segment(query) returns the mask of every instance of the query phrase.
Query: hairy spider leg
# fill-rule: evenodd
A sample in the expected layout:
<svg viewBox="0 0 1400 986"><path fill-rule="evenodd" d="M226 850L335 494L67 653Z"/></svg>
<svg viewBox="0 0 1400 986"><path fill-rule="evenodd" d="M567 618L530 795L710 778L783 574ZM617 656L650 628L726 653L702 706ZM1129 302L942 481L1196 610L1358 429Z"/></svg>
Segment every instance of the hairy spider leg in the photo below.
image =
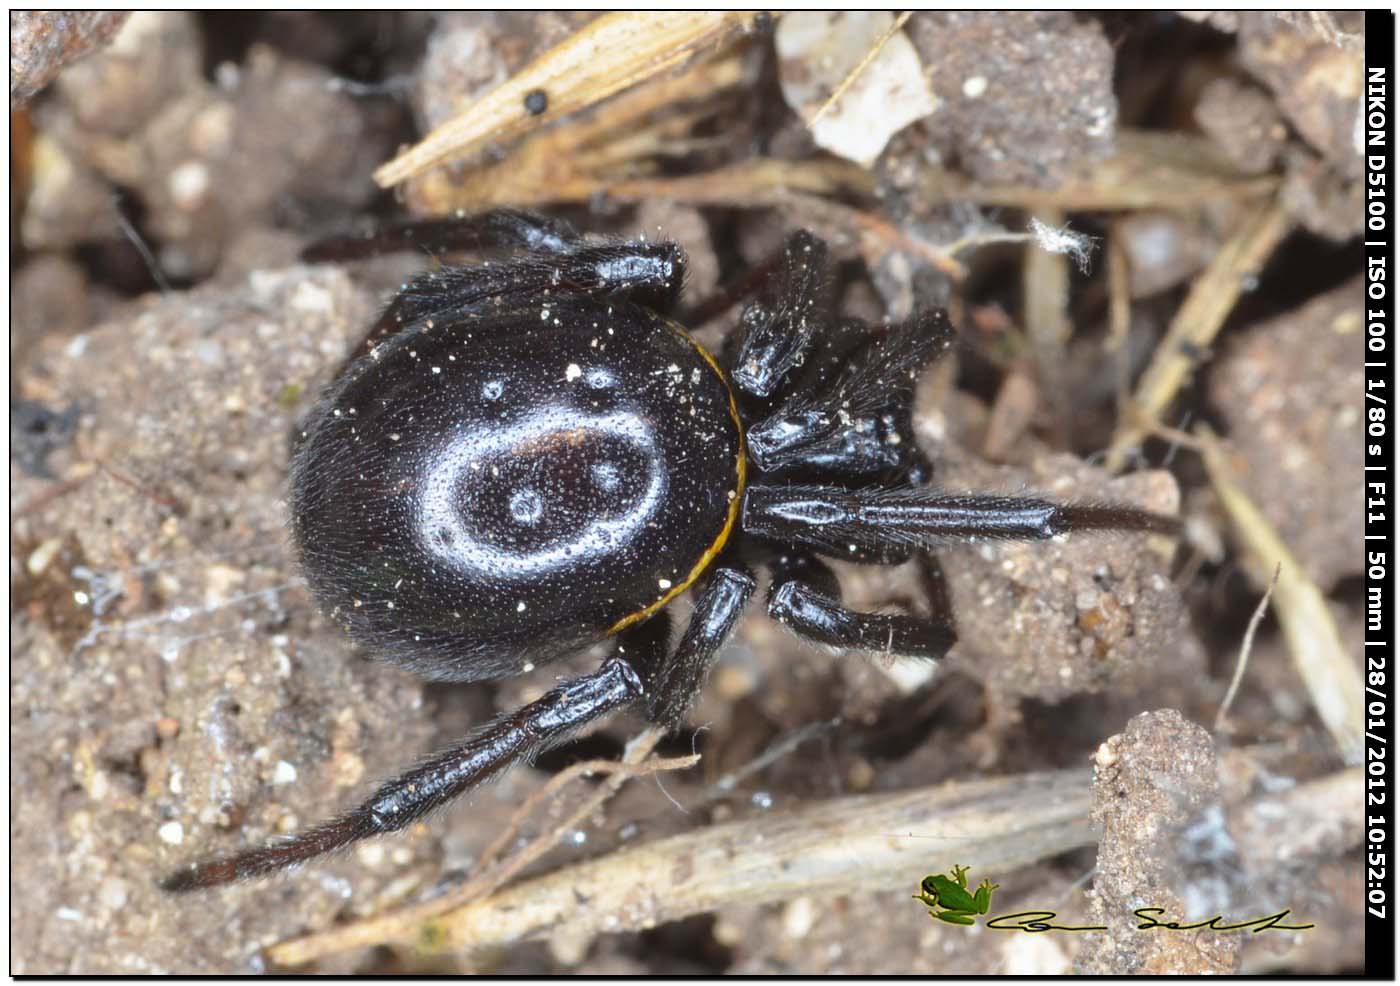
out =
<svg viewBox="0 0 1400 986"><path fill-rule="evenodd" d="M856 350L847 364L819 386L801 385L775 411L749 428L746 436L751 457L761 472L789 475L819 473L824 477L872 477L905 469L915 448L909 422L915 384L920 371L950 347L957 336L943 313L931 309L917 313L912 319L872 335L868 344ZM823 374L825 365L818 365L817 374Z"/></svg>
<svg viewBox="0 0 1400 986"><path fill-rule="evenodd" d="M416 249L435 255L446 252L514 247L543 252L562 253L581 240L579 234L566 222L530 212L500 209L475 215L408 221L377 226L358 234L335 235L317 241L302 251L302 259L307 262L342 261L369 258L403 250Z"/></svg>
<svg viewBox="0 0 1400 986"><path fill-rule="evenodd" d="M331 238L314 244L302 253L305 260L318 261L373 256L415 247L438 251L516 247L537 251L531 256L468 266L447 265L416 275L394 296L351 356L350 363L367 354L386 339L405 328L487 314L514 301L547 298L553 293L611 297L627 300L662 313L675 309L686 274L686 258L679 246L670 242L584 243L568 225L530 212L498 210L457 219L419 221L382 228L367 235Z"/></svg>
<svg viewBox="0 0 1400 986"><path fill-rule="evenodd" d="M669 620L664 615L622 633L615 651L595 672L563 682L535 702L486 724L459 744L423 760L397 778L380 786L368 800L349 812L287 838L181 869L160 882L163 889L177 893L213 887L278 871L375 836L401 830L515 764L568 739L581 728L643 698L643 684L632 664L645 667L662 661L669 641Z"/></svg>
<svg viewBox="0 0 1400 986"><path fill-rule="evenodd" d="M719 651L733 632L757 586L754 575L743 565L723 563L711 573L704 589L698 594L690 622L677 648L647 681L649 720L669 728L678 727L702 688Z"/></svg>
<svg viewBox="0 0 1400 986"><path fill-rule="evenodd" d="M804 545L832 557L846 557L860 550L872 550L884 547L931 548L944 544L985 539L1016 540L1043 540L1071 531L1116 530L1177 534L1181 523L1176 519L1121 505L1057 504L1040 499L984 495L953 495L924 488L846 490L822 485L784 486L751 483L745 497L741 523L746 533L779 541Z"/></svg>
<svg viewBox="0 0 1400 986"><path fill-rule="evenodd" d="M825 243L804 229L789 235L784 244L783 272L775 303L756 302L746 307L740 320L743 331L733 362L731 377L736 388L751 398L766 399L773 396L792 371L802 364L815 339L828 328L831 321L828 251Z"/></svg>
<svg viewBox="0 0 1400 986"><path fill-rule="evenodd" d="M354 355L364 355L393 334L413 326L424 327L484 315L517 302L536 303L554 297L581 295L613 297L662 312L671 308L685 275L685 257L673 243L587 246L544 258L533 257L473 266L447 266L421 273L409 281L385 308Z"/></svg>
<svg viewBox="0 0 1400 986"><path fill-rule="evenodd" d="M904 614L877 614L857 612L841 604L840 584L831 568L804 552L786 552L772 562L772 580L768 600L769 617L805 639L836 648L936 660L941 659L958 639L946 591L930 593L931 615L925 618Z"/></svg>
<svg viewBox="0 0 1400 986"><path fill-rule="evenodd" d="M540 699L483 727L462 743L425 760L377 790L372 797L354 810L284 840L187 867L161 881L162 889L179 892L208 888L281 870L372 837L401 830L515 764L563 741L585 726L643 698L648 698L648 719L669 727L678 726L702 687L717 653L732 633L756 587L755 577L743 566L727 564L715 569L697 600L690 624L676 649L668 654L670 619L664 612L622 632L614 655L595 672L561 684Z"/></svg>

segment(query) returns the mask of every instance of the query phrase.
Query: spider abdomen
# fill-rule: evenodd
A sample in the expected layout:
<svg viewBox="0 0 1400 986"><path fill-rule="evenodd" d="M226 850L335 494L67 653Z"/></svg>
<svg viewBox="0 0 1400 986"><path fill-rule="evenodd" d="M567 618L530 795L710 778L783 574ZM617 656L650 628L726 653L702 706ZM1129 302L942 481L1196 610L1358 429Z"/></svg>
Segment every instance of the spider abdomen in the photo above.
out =
<svg viewBox="0 0 1400 986"><path fill-rule="evenodd" d="M742 439L728 385L708 355L678 326L634 305L572 299L512 311L406 328L347 370L312 414L292 461L291 524L312 591L326 611L375 654L434 679L467 680L495 677L574 652L651 613L695 579L729 536L742 492Z"/></svg>

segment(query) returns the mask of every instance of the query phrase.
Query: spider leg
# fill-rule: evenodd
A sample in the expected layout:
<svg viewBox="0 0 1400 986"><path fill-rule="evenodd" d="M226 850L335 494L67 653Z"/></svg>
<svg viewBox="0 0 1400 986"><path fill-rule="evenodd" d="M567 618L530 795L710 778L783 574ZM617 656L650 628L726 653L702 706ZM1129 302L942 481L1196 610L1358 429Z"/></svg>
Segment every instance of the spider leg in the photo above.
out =
<svg viewBox="0 0 1400 986"><path fill-rule="evenodd" d="M692 618L676 650L657 667L647 681L648 717L651 721L669 727L679 726L701 688L719 651L732 633L757 585L754 575L745 567L727 563L713 571L705 588L696 599Z"/></svg>
<svg viewBox="0 0 1400 986"><path fill-rule="evenodd" d="M514 247L543 252L563 253L580 241L579 234L565 222L531 212L501 209L470 216L407 221L379 226L360 234L335 235L318 240L302 251L302 259L309 263L362 259L409 249L422 250L434 255L446 252Z"/></svg>
<svg viewBox="0 0 1400 986"><path fill-rule="evenodd" d="M628 299L663 313L675 308L687 270L684 253L675 243L634 241L587 245L567 223L531 212L503 209L459 218L412 221L381 227L366 234L331 237L312 244L301 255L308 262L359 259L404 249L421 249L433 254L452 251L515 248L531 252L529 256L462 267L448 265L420 274L404 285L383 311L351 359L367 354L386 338L409 326L464 317L519 300L573 294Z"/></svg>
<svg viewBox="0 0 1400 986"><path fill-rule="evenodd" d="M597 671L561 683L535 702L491 722L455 746L431 756L382 786L364 803L346 813L285 839L192 865L170 875L159 884L167 891L182 892L212 887L281 870L374 836L401 830L515 764L565 740L582 727L642 698L643 684L632 664L658 662L668 643L669 621L653 619L624 633L616 652Z"/></svg>
<svg viewBox="0 0 1400 986"><path fill-rule="evenodd" d="M731 375L734 384L742 393L755 398L771 398L793 369L802 364L816 337L827 328L830 318L830 293L827 246L805 229L789 235L784 246L783 271L776 305L752 303L741 314L743 337L734 360Z"/></svg>
<svg viewBox="0 0 1400 986"><path fill-rule="evenodd" d="M685 256L676 244L638 242L579 246L564 252L469 266L445 266L421 273L404 285L382 312L353 355L351 361L369 353L390 336L413 326L429 327L483 314L512 303L534 303L554 297L583 295L631 300L658 311L670 310L680 292L686 269Z"/></svg>
<svg viewBox="0 0 1400 986"><path fill-rule="evenodd" d="M943 657L958 637L938 563L930 559L939 582L930 590L931 616L924 618L903 614L877 614L856 612L842 605L839 582L828 566L804 553L782 554L773 564L773 578L768 601L769 616L805 639L838 648L937 660Z"/></svg>
<svg viewBox="0 0 1400 986"><path fill-rule="evenodd" d="M746 491L742 521L746 533L807 547L837 557L889 547L925 547L976 539L1043 540L1071 531L1118 530L1177 534L1180 521L1123 505L1057 504L1042 499L984 495L952 495L925 488L847 490L832 486L787 486L754 484Z"/></svg>
<svg viewBox="0 0 1400 986"><path fill-rule="evenodd" d="M826 386L800 387L771 414L751 427L746 435L750 454L761 471L771 473L803 472L845 477L869 476L907 468L915 450L909 418L914 386L921 369L951 347L956 335L943 312L931 309L916 314L911 320L874 336Z"/></svg>

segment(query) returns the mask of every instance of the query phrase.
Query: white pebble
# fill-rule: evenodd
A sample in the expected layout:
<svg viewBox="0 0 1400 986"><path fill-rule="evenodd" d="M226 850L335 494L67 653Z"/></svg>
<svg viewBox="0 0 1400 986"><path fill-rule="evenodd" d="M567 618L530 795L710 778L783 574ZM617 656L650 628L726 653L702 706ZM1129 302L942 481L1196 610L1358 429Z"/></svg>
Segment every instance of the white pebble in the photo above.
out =
<svg viewBox="0 0 1400 986"><path fill-rule="evenodd" d="M158 835L161 840L172 845L178 845L182 843L184 834L182 824L177 821L171 821L160 826L158 830Z"/></svg>

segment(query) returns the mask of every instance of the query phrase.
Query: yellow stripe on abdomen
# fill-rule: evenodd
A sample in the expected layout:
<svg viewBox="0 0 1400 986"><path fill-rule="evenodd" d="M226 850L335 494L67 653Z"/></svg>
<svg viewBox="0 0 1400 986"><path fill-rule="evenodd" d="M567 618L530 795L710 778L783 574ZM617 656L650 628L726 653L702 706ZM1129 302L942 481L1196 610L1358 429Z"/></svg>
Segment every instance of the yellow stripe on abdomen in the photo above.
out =
<svg viewBox="0 0 1400 986"><path fill-rule="evenodd" d="M718 535L703 552L685 579L674 586L654 602L620 619L607 630L606 635L611 636L650 617L682 592L695 583L726 545L734 531L745 489L747 468L747 453L743 426L734 394L727 378L713 356L680 325L668 319L663 319L666 325L692 345L721 380L728 396L730 416L734 423L739 442L735 466L735 485L724 524Z"/></svg>

